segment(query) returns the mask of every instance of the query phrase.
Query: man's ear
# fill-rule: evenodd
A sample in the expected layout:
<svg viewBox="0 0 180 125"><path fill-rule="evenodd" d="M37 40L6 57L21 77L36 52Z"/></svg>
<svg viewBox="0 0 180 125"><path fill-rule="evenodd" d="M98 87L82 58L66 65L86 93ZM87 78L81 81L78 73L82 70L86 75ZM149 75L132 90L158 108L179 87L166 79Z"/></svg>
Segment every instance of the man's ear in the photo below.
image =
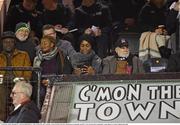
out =
<svg viewBox="0 0 180 125"><path fill-rule="evenodd" d="M116 46L115 51L117 54L120 49L119 47L118 47L117 48Z"/></svg>

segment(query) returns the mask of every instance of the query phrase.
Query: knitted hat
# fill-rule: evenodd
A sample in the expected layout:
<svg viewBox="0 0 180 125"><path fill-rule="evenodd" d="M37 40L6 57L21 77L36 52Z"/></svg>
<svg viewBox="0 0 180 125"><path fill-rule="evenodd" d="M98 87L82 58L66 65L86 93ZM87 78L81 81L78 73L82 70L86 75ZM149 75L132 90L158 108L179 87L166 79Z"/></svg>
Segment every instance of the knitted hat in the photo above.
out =
<svg viewBox="0 0 180 125"><path fill-rule="evenodd" d="M6 38L12 38L16 39L14 32L10 31L6 31L2 33L1 40L5 39Z"/></svg>
<svg viewBox="0 0 180 125"><path fill-rule="evenodd" d="M23 29L27 29L30 33L30 28L29 24L23 22L19 22L21 23L16 24L15 33L20 30Z"/></svg>
<svg viewBox="0 0 180 125"><path fill-rule="evenodd" d="M120 47L120 48L125 46L128 47L128 41L127 40L123 38L119 38L115 43L114 47L117 48L115 47Z"/></svg>

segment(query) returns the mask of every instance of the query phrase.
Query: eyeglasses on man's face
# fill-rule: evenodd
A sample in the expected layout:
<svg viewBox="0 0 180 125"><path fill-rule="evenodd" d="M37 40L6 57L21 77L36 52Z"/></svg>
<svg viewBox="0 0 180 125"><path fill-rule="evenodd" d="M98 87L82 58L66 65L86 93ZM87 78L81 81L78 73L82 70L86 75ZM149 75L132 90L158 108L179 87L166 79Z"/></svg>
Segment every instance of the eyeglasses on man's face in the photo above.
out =
<svg viewBox="0 0 180 125"><path fill-rule="evenodd" d="M11 94L13 96L18 94L19 93L24 93L22 92L18 92L12 91Z"/></svg>

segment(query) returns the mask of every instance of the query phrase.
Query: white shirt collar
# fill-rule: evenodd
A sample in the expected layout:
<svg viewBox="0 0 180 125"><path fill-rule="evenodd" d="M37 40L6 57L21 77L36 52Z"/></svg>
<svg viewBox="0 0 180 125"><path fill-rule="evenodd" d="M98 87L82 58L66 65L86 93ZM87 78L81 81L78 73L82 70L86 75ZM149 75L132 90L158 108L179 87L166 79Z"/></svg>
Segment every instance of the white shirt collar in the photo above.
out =
<svg viewBox="0 0 180 125"><path fill-rule="evenodd" d="M18 104L14 109L14 111L18 109L21 105L22 104Z"/></svg>

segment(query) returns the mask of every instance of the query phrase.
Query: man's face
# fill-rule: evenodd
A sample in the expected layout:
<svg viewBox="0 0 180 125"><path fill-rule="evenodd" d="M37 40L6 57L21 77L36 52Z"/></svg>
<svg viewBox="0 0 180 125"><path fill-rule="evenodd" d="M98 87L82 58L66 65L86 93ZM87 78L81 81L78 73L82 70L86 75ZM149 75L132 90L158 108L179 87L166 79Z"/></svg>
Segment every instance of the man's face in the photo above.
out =
<svg viewBox="0 0 180 125"><path fill-rule="evenodd" d="M55 40L56 38L56 31L55 33L54 29L51 28L51 29L44 30L43 32L43 36L50 36L54 38Z"/></svg>
<svg viewBox="0 0 180 125"><path fill-rule="evenodd" d="M14 88L13 88L11 93L10 96L12 99L14 107L15 106L16 106L22 103L23 92L21 90L20 92L19 86L18 88L15 84Z"/></svg>
<svg viewBox="0 0 180 125"><path fill-rule="evenodd" d="M115 50L118 56L121 57L128 57L129 55L129 48L126 46L122 46L124 47L116 47Z"/></svg>
<svg viewBox="0 0 180 125"><path fill-rule="evenodd" d="M31 11L33 11L35 9L36 5L36 3L30 0L24 0L23 2L23 6L24 6L26 10Z"/></svg>
<svg viewBox="0 0 180 125"><path fill-rule="evenodd" d="M45 9L49 9L49 6L52 4L53 0L42 0L42 3Z"/></svg>
<svg viewBox="0 0 180 125"><path fill-rule="evenodd" d="M27 29L21 29L17 31L16 34L17 39L20 39L18 40L23 41L27 40L27 39L29 35L29 30Z"/></svg>
<svg viewBox="0 0 180 125"><path fill-rule="evenodd" d="M80 45L80 52L83 54L89 54L92 49L91 44L88 42L84 40L83 40Z"/></svg>
<svg viewBox="0 0 180 125"><path fill-rule="evenodd" d="M6 38L2 40L3 44L3 50L7 52L12 52L14 50L15 46L15 39L11 38Z"/></svg>

